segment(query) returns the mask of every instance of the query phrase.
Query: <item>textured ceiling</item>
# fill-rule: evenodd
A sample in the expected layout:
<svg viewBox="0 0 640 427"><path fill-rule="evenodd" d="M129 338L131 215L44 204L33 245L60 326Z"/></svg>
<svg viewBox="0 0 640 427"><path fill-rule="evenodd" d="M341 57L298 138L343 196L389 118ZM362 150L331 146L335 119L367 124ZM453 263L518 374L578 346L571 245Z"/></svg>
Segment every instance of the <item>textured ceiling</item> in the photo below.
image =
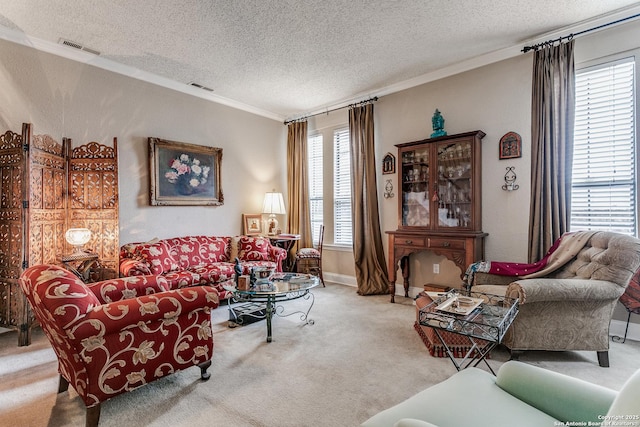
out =
<svg viewBox="0 0 640 427"><path fill-rule="evenodd" d="M183 85L194 82L213 89L212 99L227 101L274 118L291 118L361 98L390 92L394 88L404 88L428 74L497 52L522 48L523 44L598 18L621 9L628 15L639 12L640 3L626 0L470 0L453 2L448 0L178 0L0 0L0 28L4 34L18 34L24 38L57 44L62 37L100 52L100 61L94 61L107 69L109 63L125 65L128 75L143 70L137 77L154 76Z"/></svg>

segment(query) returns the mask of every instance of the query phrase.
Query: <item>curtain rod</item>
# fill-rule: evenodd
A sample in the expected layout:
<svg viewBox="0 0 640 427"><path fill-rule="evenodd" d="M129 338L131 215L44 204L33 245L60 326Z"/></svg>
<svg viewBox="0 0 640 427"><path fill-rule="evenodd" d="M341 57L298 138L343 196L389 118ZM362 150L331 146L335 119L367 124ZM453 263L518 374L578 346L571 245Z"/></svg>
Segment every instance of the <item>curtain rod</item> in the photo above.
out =
<svg viewBox="0 0 640 427"><path fill-rule="evenodd" d="M521 51L525 53L531 50L537 51L540 47L550 46L557 42L561 42L564 40L570 40L577 36L593 31L613 25L629 20L640 17L640 14L637 14L624 18L619 19L615 21L604 24L591 28L576 33L572 33L566 36L562 36L556 39L549 40L541 43L535 44L531 46L525 46Z"/></svg>
<svg viewBox="0 0 640 427"><path fill-rule="evenodd" d="M374 97L358 102L347 105L316 113L304 116L294 119L284 121L284 124L287 125L294 122L305 120L308 118L313 117L320 115L325 114L346 108L350 108L354 107L358 105L363 105L377 101L379 97L375 96Z"/></svg>

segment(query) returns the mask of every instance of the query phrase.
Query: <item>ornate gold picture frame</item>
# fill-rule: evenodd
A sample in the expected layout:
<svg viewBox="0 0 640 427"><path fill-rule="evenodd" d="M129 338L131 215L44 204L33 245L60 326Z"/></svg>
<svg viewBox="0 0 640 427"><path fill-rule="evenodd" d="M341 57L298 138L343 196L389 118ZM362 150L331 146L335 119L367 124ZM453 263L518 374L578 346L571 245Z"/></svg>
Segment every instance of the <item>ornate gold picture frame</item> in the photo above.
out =
<svg viewBox="0 0 640 427"><path fill-rule="evenodd" d="M151 137L149 141L150 187L150 202L151 206L172 205L208 205L215 206L222 205L224 200L221 185L221 172L222 148L203 146Z"/></svg>

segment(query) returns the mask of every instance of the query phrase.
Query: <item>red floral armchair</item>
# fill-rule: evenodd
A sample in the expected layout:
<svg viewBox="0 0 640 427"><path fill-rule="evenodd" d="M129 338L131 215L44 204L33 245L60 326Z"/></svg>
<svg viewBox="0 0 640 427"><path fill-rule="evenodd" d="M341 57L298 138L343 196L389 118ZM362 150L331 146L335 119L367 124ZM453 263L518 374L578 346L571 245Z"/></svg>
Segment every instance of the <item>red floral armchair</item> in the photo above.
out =
<svg viewBox="0 0 640 427"><path fill-rule="evenodd" d="M141 276L108 280L87 285L69 271L55 265L37 265L26 270L20 277L20 284L57 356L60 376L59 392L66 391L70 382L87 407L86 426L96 426L99 420L101 402L120 394L137 388L164 376L195 365L200 367L202 380L208 380L213 350L210 310L218 306L218 293L214 288L206 286L169 290L165 279L157 276Z"/></svg>

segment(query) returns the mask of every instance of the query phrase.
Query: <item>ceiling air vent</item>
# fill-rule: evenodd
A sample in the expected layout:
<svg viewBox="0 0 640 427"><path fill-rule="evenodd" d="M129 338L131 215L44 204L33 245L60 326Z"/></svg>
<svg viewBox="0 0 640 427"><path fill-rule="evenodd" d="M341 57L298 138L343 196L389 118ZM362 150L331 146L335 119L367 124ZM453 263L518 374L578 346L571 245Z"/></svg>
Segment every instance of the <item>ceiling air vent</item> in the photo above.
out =
<svg viewBox="0 0 640 427"><path fill-rule="evenodd" d="M60 44L76 49L88 52L96 55L100 55L100 52L96 50L87 47L75 42L61 38L59 40L59 44Z"/></svg>
<svg viewBox="0 0 640 427"><path fill-rule="evenodd" d="M199 84L194 82L190 82L189 85L205 90L211 92L215 91L214 90L210 88Z"/></svg>

